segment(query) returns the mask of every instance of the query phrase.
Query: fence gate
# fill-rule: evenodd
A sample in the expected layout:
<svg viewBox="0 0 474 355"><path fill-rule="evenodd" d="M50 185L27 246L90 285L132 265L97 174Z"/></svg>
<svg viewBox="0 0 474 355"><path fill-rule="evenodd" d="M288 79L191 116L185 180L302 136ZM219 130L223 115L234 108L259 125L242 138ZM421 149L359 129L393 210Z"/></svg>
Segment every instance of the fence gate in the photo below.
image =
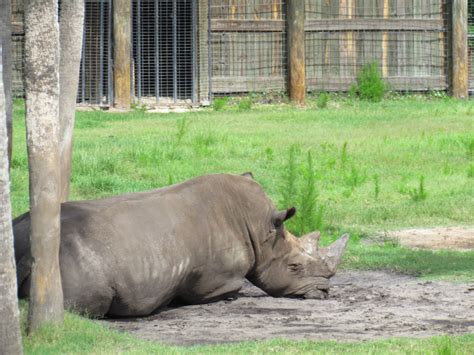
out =
<svg viewBox="0 0 474 355"><path fill-rule="evenodd" d="M197 28L197 2L192 0L133 0L133 80L135 96L140 100L151 98L159 102L174 102L181 100L197 102L197 60L196 56Z"/></svg>
<svg viewBox="0 0 474 355"><path fill-rule="evenodd" d="M112 44L111 32L112 26L112 13L111 0L86 0L85 5L85 12L83 44L77 102L81 104L102 105L107 105L113 101L112 52L111 48Z"/></svg>

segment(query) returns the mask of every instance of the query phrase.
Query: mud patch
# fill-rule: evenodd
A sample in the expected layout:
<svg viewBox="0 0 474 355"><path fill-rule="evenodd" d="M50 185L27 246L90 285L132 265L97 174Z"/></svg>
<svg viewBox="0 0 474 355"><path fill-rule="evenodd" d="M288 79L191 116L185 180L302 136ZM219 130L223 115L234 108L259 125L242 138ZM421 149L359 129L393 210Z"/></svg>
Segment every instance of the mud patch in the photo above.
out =
<svg viewBox="0 0 474 355"><path fill-rule="evenodd" d="M446 282L421 281L413 277L382 272L358 272L353 271L339 273L332 280L332 287L329 300L306 300L270 297L249 283L244 286L238 298L208 304L167 308L152 316L144 318L124 319L101 321L119 330L128 332L140 338L178 345L208 344L280 338L299 340L303 339L353 341L405 336L410 337L424 337L441 334L458 334L474 332L474 285L457 285Z"/></svg>

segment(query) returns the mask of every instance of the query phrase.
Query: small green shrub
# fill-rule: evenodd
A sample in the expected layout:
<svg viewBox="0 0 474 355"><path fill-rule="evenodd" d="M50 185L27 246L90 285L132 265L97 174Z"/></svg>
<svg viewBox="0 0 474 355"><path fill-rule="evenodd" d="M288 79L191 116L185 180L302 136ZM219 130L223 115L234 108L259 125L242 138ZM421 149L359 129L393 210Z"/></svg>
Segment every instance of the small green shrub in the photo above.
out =
<svg viewBox="0 0 474 355"><path fill-rule="evenodd" d="M318 108L322 109L326 108L330 98L330 96L328 93L324 92L323 92L319 94L316 104Z"/></svg>
<svg viewBox="0 0 474 355"><path fill-rule="evenodd" d="M227 104L229 99L227 97L224 97L220 98L215 98L212 102L212 107L214 111L222 111L225 107Z"/></svg>
<svg viewBox="0 0 474 355"><path fill-rule="evenodd" d="M251 109L253 102L251 98L247 97L242 99L238 102L238 110L241 111L247 111Z"/></svg>
<svg viewBox="0 0 474 355"><path fill-rule="evenodd" d="M374 102L380 102L382 99L387 89L387 87L381 75L380 71L376 62L372 62L363 66L361 70L358 72L356 80L357 84L352 86L349 92L350 96L356 96L356 95L362 99Z"/></svg>

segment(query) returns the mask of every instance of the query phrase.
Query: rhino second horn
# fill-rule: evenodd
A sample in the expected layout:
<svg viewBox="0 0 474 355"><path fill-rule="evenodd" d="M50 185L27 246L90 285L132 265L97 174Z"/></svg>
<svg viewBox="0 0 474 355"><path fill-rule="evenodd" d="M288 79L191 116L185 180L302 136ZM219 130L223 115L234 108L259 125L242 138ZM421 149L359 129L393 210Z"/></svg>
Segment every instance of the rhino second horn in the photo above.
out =
<svg viewBox="0 0 474 355"><path fill-rule="evenodd" d="M326 248L319 248L318 253L322 259L326 264L331 272L336 272L337 268L340 263L346 247L349 238L349 234L345 234L337 240Z"/></svg>

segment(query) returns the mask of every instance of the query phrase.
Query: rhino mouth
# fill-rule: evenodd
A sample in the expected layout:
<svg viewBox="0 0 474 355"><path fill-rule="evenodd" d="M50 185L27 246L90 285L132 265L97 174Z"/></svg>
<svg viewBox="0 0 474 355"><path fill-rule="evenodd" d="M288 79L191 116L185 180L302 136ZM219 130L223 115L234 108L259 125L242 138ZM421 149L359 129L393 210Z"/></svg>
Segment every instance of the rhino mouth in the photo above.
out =
<svg viewBox="0 0 474 355"><path fill-rule="evenodd" d="M326 284L318 280L319 285L310 284L306 285L295 292L293 296L296 298L305 299L327 299L329 295L329 282Z"/></svg>

